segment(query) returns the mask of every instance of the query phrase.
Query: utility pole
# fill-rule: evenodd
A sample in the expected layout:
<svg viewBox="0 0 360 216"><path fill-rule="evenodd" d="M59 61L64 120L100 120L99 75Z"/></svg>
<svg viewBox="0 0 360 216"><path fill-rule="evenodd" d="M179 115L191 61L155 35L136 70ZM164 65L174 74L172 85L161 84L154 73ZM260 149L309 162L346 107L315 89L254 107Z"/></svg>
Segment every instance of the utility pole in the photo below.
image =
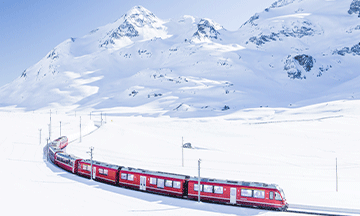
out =
<svg viewBox="0 0 360 216"><path fill-rule="evenodd" d="M198 162L198 202L200 202L200 193L201 189L200 180L200 167L201 159L199 159Z"/></svg>
<svg viewBox="0 0 360 216"><path fill-rule="evenodd" d="M337 161L337 157L336 159L336 192L338 192L338 170Z"/></svg>
<svg viewBox="0 0 360 216"><path fill-rule="evenodd" d="M47 139L47 146L46 153L47 161L49 161L49 144L48 143L49 139Z"/></svg>
<svg viewBox="0 0 360 216"><path fill-rule="evenodd" d="M184 154L183 141L183 136L182 139L182 147L181 145L182 151L182 167L184 167Z"/></svg>
<svg viewBox="0 0 360 216"><path fill-rule="evenodd" d="M60 138L61 136L61 120L60 122Z"/></svg>
<svg viewBox="0 0 360 216"><path fill-rule="evenodd" d="M90 180L94 179L93 178L93 174L92 176L93 170L93 151L94 147L91 146L90 148L90 152L86 152L90 154L91 158L91 165L90 176Z"/></svg>
<svg viewBox="0 0 360 216"><path fill-rule="evenodd" d="M80 143L82 141L81 138L81 115L80 118Z"/></svg>
<svg viewBox="0 0 360 216"><path fill-rule="evenodd" d="M50 139L51 131L51 124L47 125L49 126L49 140L52 140Z"/></svg>
<svg viewBox="0 0 360 216"><path fill-rule="evenodd" d="M49 138L51 141L51 109L50 111L50 118L49 131Z"/></svg>
<svg viewBox="0 0 360 216"><path fill-rule="evenodd" d="M41 145L41 130L43 129L39 129L40 134L39 145Z"/></svg>

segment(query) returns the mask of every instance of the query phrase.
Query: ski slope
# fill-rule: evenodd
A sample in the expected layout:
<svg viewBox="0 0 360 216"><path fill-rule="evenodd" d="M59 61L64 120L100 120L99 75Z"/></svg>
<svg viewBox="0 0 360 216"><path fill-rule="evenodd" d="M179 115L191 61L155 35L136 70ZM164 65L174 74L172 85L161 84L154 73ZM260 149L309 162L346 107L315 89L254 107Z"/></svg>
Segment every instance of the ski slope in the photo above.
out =
<svg viewBox="0 0 360 216"><path fill-rule="evenodd" d="M332 210L342 209L343 215L360 215L360 186L356 183L360 181L360 154L358 126L360 101L356 100L348 101L336 101L298 108L266 108L244 109L229 115L201 118L176 118L167 116L155 117L143 117L140 113L132 115L122 115L121 111L103 114L104 124L100 127L100 113L92 113L90 121L90 112L73 112L65 113L60 110L51 110L52 140L60 135L60 120L62 124L62 135L67 135L71 142L67 148L67 152L89 159L87 152L90 146L94 147L94 159L110 163L153 170L197 175L197 160L201 157L201 176L214 178L275 183L284 189L287 201L295 207L314 207L322 209ZM0 160L2 165L2 177L0 187L2 212L8 215L33 214L40 215L87 214L92 214L159 215L296 215L290 212L284 213L189 201L140 192L107 185L73 175L47 162L43 155L43 148L49 134L50 110L43 110L28 112L12 107L0 108L0 127L2 134L0 141ZM185 142L190 142L195 149L184 149L185 167L181 166L181 148L182 136ZM336 192L336 157L338 162L338 192ZM80 115L82 127L82 142L79 142L80 130ZM42 129L41 145L39 129Z"/></svg>

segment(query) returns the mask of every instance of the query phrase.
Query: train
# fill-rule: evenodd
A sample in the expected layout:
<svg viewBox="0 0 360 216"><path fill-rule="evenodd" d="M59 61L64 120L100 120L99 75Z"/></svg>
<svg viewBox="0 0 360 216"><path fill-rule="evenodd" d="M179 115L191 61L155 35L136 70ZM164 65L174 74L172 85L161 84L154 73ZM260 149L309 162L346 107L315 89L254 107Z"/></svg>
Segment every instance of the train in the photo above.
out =
<svg viewBox="0 0 360 216"><path fill-rule="evenodd" d="M60 148L60 149L64 149L68 144L68 138L66 136L62 136L54 140L51 144L53 146L55 145L56 146Z"/></svg>
<svg viewBox="0 0 360 216"><path fill-rule="evenodd" d="M198 182L198 177L193 177L186 175L147 170L122 166L101 162L95 160L83 159L71 154L66 153L64 150L68 143L68 138L63 136L50 143L47 148L48 157L52 163L67 171L80 176L93 179L98 181L116 186L147 192L184 199L197 200L200 189L200 200L209 202L267 209L272 210L286 211L289 205L286 200L284 191L278 185L255 182L238 181L207 178L200 178L200 188ZM61 146L59 141L64 141Z"/></svg>

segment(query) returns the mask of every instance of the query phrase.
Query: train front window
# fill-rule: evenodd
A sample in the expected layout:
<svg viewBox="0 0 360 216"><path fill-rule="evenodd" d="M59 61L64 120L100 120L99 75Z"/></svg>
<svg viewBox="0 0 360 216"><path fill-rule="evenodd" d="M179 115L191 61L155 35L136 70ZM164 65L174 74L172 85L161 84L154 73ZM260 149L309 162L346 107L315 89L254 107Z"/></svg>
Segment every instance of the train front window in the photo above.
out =
<svg viewBox="0 0 360 216"><path fill-rule="evenodd" d="M281 196L280 195L278 192L275 192L275 200L282 200Z"/></svg>
<svg viewBox="0 0 360 216"><path fill-rule="evenodd" d="M285 194L283 190L281 189L279 190L283 199L285 199Z"/></svg>

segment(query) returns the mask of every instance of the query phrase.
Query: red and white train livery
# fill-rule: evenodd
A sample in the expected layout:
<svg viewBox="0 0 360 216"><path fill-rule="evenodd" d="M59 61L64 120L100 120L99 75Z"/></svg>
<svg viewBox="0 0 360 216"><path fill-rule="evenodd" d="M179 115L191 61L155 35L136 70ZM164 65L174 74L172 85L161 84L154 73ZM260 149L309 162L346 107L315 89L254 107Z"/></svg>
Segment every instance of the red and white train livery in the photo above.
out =
<svg viewBox="0 0 360 216"><path fill-rule="evenodd" d="M48 150L48 157L53 163L66 170L73 173L90 178L91 174L95 180L119 186L170 196L188 199L198 199L198 178L184 175L139 169L115 165L87 159L82 159L66 153L62 149L66 147L68 143L67 137L61 137L49 145ZM283 190L278 185L253 182L234 181L203 178L200 181L200 200L205 201L236 205L257 207L281 210L285 211L288 207Z"/></svg>

